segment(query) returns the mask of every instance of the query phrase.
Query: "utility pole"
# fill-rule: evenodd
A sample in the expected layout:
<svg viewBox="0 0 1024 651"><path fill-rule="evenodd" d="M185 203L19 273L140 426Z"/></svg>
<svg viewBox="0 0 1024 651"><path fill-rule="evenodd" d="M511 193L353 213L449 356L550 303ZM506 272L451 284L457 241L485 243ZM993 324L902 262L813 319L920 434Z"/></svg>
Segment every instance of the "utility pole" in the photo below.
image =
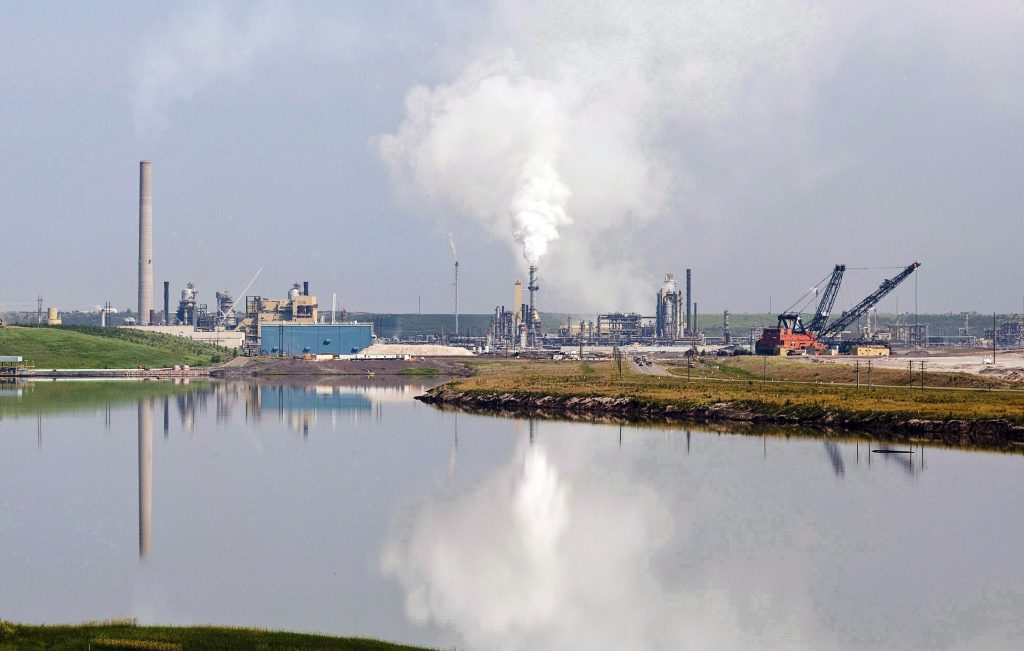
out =
<svg viewBox="0 0 1024 651"><path fill-rule="evenodd" d="M867 362L867 371L868 387L870 391L872 387L871 371L872 369L872 360L868 359Z"/></svg>
<svg viewBox="0 0 1024 651"><path fill-rule="evenodd" d="M859 391L860 387L860 361L856 360L855 364L856 368L856 387Z"/></svg>
<svg viewBox="0 0 1024 651"><path fill-rule="evenodd" d="M920 363L921 379L921 387L923 391L925 387L925 364L926 362L922 360Z"/></svg>
<svg viewBox="0 0 1024 651"><path fill-rule="evenodd" d="M908 366L909 380L908 385L912 390L913 384L913 360L908 360Z"/></svg>
<svg viewBox="0 0 1024 651"><path fill-rule="evenodd" d="M994 368L996 361L996 314L997 313L993 312L993 318L992 341L992 345L993 351L992 362Z"/></svg>

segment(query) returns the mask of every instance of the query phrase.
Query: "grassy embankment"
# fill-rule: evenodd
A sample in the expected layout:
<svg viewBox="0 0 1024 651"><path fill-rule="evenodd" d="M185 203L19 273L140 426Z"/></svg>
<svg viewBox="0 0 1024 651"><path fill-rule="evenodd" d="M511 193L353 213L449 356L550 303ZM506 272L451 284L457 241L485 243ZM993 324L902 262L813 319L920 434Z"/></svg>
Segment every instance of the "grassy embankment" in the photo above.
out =
<svg viewBox="0 0 1024 651"><path fill-rule="evenodd" d="M749 356L731 357L711 358L700 361L690 372L691 377L704 376L711 379L752 380L760 382L763 376L769 381L778 381L847 384L856 384L858 371L853 364L830 361L828 357L819 362L812 358L796 358ZM1003 379L997 376L985 376L963 372L937 372L925 371L924 382L926 387L989 389L1024 389L1024 384ZM906 368L880 368L875 366L871 369L870 380L873 385L889 385L906 388L911 382L911 375ZM686 365L684 361L668 364L669 371L682 377L686 377ZM860 365L860 383L866 386L869 381L867 359L862 359ZM918 362L913 363L913 385L920 388L922 378Z"/></svg>
<svg viewBox="0 0 1024 651"><path fill-rule="evenodd" d="M178 365L204 366L229 359L234 356L230 351L208 344L174 336L115 328L102 328L86 326L66 327L0 327L0 355L21 355L27 363L41 369L106 368L136 368L140 367L163 368Z"/></svg>
<svg viewBox="0 0 1024 651"><path fill-rule="evenodd" d="M300 650L304 649L362 651L417 651L417 647L397 645L371 639L347 638L251 629L205 626L193 627L171 627L139 626L130 620L63 626L37 626L14 624L0 621L0 651L27 649L77 650L86 649L131 649L161 651L219 649L277 649Z"/></svg>
<svg viewBox="0 0 1024 651"><path fill-rule="evenodd" d="M686 380L684 367L680 367L683 376L662 377L638 374L625 361L621 378L612 362L499 361L474 363L477 375L447 384L452 390L483 394L507 393L531 396L632 398L643 404L689 407L728 403L737 409L758 413L807 418L828 414L849 418L864 419L883 416L905 419L945 420L1001 418L1024 425L1024 392L964 391L894 387L857 388L852 386L772 381L762 384L760 376L740 375L738 368L713 362L691 370L691 381ZM930 374L926 374L925 385L938 381Z"/></svg>

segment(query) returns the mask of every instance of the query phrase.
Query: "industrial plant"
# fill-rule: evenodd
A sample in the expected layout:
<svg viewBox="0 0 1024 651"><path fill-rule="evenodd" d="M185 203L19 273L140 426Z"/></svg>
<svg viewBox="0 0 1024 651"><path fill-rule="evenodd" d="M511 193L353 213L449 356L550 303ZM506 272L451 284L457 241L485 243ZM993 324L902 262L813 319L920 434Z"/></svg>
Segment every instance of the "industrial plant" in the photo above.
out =
<svg viewBox="0 0 1024 651"><path fill-rule="evenodd" d="M208 342L251 356L323 358L356 357L375 344L440 344L437 354L464 352L446 346L455 346L477 354L505 356L577 356L606 354L611 348L625 346L649 348L669 355L712 351L720 354L885 356L895 347L917 348L931 345L1024 347L1024 314L989 322L990 327L971 326L971 313L962 313L963 323L952 332L948 324L933 334L928 320L897 312L880 326L877 305L921 267L917 261L903 268L853 307L834 315L836 301L848 266L840 264L788 309L771 317L775 325L740 315L738 336L733 330L733 316L728 309L699 323L694 270L686 267L680 283L675 273L665 273L651 298L650 311L615 310L587 315L567 315L549 311L542 317L540 265L530 264L525 279L514 279L510 304L497 304L490 315L463 314L460 326L459 294L460 270L453 238L449 235L454 262L454 304L452 316L455 328L435 324L435 329L385 327L382 317L364 314L354 321L346 310L337 310L336 294L329 311L322 309L308 282L293 282L280 298L247 293L261 271L237 294L226 288L208 290L189 280L172 292L172 281L163 280L163 310L154 309L153 167L151 161L139 161L138 282L137 311L134 315L116 310L108 300L98 311L101 327L117 325ZM33 315L36 325L59 326L65 317L54 306L44 310L41 295Z"/></svg>
<svg viewBox="0 0 1024 651"><path fill-rule="evenodd" d="M215 291L212 303L200 302L200 290L194 282L187 282L181 290L176 310L170 311L170 281L163 282L163 309L159 317L153 306L153 211L152 166L151 161L141 161L139 191L138 323L127 322L126 326L191 338L237 349L248 355L335 357L355 355L373 344L372 324L338 320L338 311L332 306L328 320L320 311L316 296L310 294L308 282L294 283L281 300L254 295L245 296L243 314L238 314L235 296L227 289ZM103 326L112 311L108 303L101 314ZM53 308L50 320L57 318Z"/></svg>

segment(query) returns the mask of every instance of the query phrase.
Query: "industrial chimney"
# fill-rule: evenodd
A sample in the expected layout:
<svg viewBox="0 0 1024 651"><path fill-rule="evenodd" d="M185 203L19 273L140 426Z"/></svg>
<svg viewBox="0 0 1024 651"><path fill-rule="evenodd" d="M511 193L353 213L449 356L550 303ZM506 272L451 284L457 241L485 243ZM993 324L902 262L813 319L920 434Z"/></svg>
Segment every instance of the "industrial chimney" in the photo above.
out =
<svg viewBox="0 0 1024 651"><path fill-rule="evenodd" d="M529 268L529 282L527 288L529 292L529 314L527 318L527 322L528 342L531 347L536 347L537 343L539 318L535 304L535 294L539 290L539 286L536 281L537 266L531 265Z"/></svg>
<svg viewBox="0 0 1024 651"><path fill-rule="evenodd" d="M686 285L685 289L686 295L686 336L691 336L694 334L694 330L691 311L692 310L691 279L691 269L686 269Z"/></svg>
<svg viewBox="0 0 1024 651"><path fill-rule="evenodd" d="M152 324L153 301L152 234L152 206L151 165L150 161L140 161L139 221L139 261L138 284L138 312L139 324Z"/></svg>
<svg viewBox="0 0 1024 651"><path fill-rule="evenodd" d="M514 319L517 321L523 321L523 316L522 311L523 299L522 282L518 279L514 281L513 298L513 307Z"/></svg>

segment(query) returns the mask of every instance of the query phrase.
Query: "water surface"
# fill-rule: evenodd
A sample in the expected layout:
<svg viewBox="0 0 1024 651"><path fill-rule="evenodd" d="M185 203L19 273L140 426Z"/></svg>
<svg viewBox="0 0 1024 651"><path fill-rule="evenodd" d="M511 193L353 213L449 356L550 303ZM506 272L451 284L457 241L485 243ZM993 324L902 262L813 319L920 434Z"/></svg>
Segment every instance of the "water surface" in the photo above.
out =
<svg viewBox="0 0 1024 651"><path fill-rule="evenodd" d="M0 618L32 622L64 622L132 616L145 623L216 623L370 636L436 647L477 649L884 648L1012 648L1024 635L1024 457L926 447L901 455L870 454L867 441L745 436L698 431L497 418L442 411L412 401L424 384L379 382L358 384L192 383L39 383L0 391Z"/></svg>

